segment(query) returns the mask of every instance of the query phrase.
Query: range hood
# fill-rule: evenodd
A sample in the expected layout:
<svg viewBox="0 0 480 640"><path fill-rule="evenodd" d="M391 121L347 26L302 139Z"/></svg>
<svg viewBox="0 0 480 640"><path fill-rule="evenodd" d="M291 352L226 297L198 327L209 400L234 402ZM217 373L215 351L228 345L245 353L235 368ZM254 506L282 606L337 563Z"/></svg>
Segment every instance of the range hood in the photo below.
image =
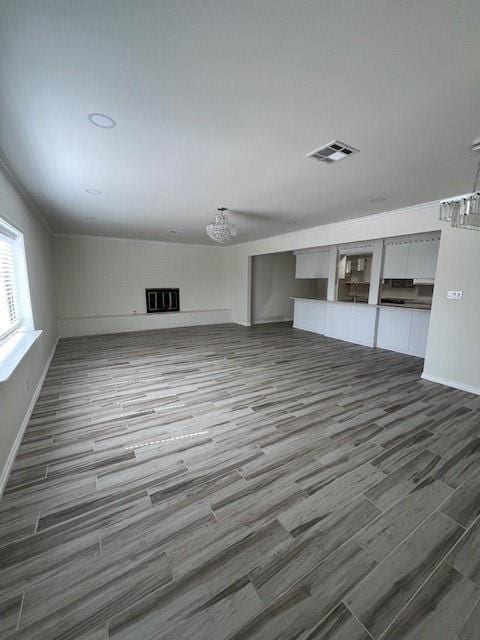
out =
<svg viewBox="0 0 480 640"><path fill-rule="evenodd" d="M414 278L413 281L414 286L417 285L434 285L434 279L432 278Z"/></svg>

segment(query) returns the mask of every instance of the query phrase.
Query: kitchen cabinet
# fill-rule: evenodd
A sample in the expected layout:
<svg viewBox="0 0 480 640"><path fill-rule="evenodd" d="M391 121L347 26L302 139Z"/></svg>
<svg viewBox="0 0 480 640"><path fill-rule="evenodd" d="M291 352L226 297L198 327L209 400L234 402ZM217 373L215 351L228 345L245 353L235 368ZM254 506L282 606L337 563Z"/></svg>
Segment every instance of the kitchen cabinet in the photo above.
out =
<svg viewBox="0 0 480 640"><path fill-rule="evenodd" d="M397 244L386 244L384 255L383 279L397 279L406 278L407 268L409 253L409 244L405 243L401 243Z"/></svg>
<svg viewBox="0 0 480 640"><path fill-rule="evenodd" d="M301 329L321 334L325 334L326 322L326 316L327 302L322 300L299 298L294 298L294 320L293 324L294 328Z"/></svg>
<svg viewBox="0 0 480 640"><path fill-rule="evenodd" d="M323 300L299 298L295 297L294 302L294 328L310 331L333 338L367 346L374 346L377 306L358 303L332 302Z"/></svg>
<svg viewBox="0 0 480 640"><path fill-rule="evenodd" d="M379 309L376 347L416 356L423 357L425 356L428 335L428 331L430 316L430 310L425 310L383 307Z"/></svg>
<svg viewBox="0 0 480 640"><path fill-rule="evenodd" d="M328 303L327 311L325 335L329 337L367 346L374 346L376 317L377 311L376 306L359 303L337 302Z"/></svg>
<svg viewBox="0 0 480 640"><path fill-rule="evenodd" d="M437 259L439 246L439 240L426 240L428 241L410 242L404 242L396 244L386 244L385 251L383 274L383 279L399 279L406 278L411 279L420 278L435 279Z"/></svg>
<svg viewBox="0 0 480 640"><path fill-rule="evenodd" d="M352 309L352 304L344 302L333 302L328 304L327 312L325 336L347 341L349 340Z"/></svg>
<svg viewBox="0 0 480 640"><path fill-rule="evenodd" d="M406 273L406 278L421 278L434 279L435 277L439 245L439 240L430 240L423 242L415 242L409 245L408 259Z"/></svg>
<svg viewBox="0 0 480 640"><path fill-rule="evenodd" d="M409 353L422 357L425 357L427 343L430 317L430 311L417 311L412 310L411 329L409 343Z"/></svg>
<svg viewBox="0 0 480 640"><path fill-rule="evenodd" d="M425 357L430 317L430 310L393 307L385 307L360 303L334 302L314 299L294 298L294 327L313 332L333 338L371 347L375 346L385 349L420 357Z"/></svg>
<svg viewBox="0 0 480 640"><path fill-rule="evenodd" d="M295 278L328 278L329 274L330 256L330 251L320 251L296 252L296 267Z"/></svg>

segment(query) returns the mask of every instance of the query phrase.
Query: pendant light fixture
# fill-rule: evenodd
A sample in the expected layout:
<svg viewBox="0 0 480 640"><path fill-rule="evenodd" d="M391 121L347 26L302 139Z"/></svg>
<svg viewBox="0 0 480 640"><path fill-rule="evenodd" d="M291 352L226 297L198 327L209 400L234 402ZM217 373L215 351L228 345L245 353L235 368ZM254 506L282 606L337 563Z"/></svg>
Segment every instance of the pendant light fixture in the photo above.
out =
<svg viewBox="0 0 480 640"><path fill-rule="evenodd" d="M479 189L480 169L480 161L479 161L474 179L473 192L447 199L440 202L440 220L446 221L450 222L452 227L474 230L480 231L480 193ZM480 152L480 144L475 144L472 148L473 151Z"/></svg>
<svg viewBox="0 0 480 640"><path fill-rule="evenodd" d="M228 209L225 207L219 207L217 210L218 212L215 217L215 222L211 223L206 226L206 233L211 239L221 244L222 244L236 236L236 229L235 225L229 222L227 213Z"/></svg>

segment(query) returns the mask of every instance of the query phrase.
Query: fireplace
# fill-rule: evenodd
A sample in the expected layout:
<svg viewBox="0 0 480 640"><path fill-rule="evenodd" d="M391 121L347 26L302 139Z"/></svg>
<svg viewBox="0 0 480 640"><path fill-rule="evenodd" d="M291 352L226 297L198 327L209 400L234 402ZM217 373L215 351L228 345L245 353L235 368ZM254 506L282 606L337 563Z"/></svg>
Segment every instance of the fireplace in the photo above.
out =
<svg viewBox="0 0 480 640"><path fill-rule="evenodd" d="M164 288L160 289L154 288L156 289L146 289L146 307L147 313L172 312L176 312L180 311L180 307L179 288Z"/></svg>

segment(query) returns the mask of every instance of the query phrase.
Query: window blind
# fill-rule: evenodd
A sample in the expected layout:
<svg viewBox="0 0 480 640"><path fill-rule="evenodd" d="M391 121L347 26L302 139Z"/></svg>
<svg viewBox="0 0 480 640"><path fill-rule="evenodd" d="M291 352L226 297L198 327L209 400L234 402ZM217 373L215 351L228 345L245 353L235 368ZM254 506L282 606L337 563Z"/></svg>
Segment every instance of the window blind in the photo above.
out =
<svg viewBox="0 0 480 640"><path fill-rule="evenodd" d="M0 228L0 341L10 334L15 331L20 324L20 319L15 258L15 238L6 234Z"/></svg>

